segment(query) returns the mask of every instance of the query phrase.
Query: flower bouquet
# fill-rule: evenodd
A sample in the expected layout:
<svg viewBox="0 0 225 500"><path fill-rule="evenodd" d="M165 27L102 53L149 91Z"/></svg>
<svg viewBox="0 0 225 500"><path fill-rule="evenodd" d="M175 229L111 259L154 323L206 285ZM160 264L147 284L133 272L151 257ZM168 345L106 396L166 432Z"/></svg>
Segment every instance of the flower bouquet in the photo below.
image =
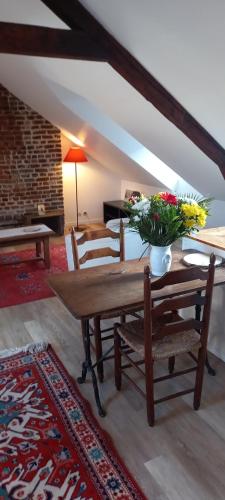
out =
<svg viewBox="0 0 225 500"><path fill-rule="evenodd" d="M197 230L205 226L211 199L188 195L176 195L166 192L162 192L148 197L142 195L138 197L131 197L126 205L129 210L129 226L135 231L139 233L143 243L148 243L152 246L151 257L152 273L156 275L161 275L169 269L171 264L171 256L170 247L172 243L181 237L187 236L192 232ZM160 254L164 256L159 258L159 249L157 254L158 258L154 259L158 262L154 273L152 258L154 253L154 247L161 247ZM161 259L164 264L163 266L159 266ZM155 274L158 268L159 274Z"/></svg>

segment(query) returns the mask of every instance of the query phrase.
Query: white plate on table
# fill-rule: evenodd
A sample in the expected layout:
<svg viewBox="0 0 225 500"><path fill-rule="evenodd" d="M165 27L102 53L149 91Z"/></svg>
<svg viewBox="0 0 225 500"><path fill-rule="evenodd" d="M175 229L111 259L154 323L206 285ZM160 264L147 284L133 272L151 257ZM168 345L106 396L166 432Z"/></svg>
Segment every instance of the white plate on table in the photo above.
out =
<svg viewBox="0 0 225 500"><path fill-rule="evenodd" d="M210 262L210 255L208 254L197 252L199 253L193 253L185 255L183 258L184 263L191 266L195 266L194 265L202 267L208 267ZM215 265L217 266L221 265L223 261L222 257L218 256L216 256Z"/></svg>

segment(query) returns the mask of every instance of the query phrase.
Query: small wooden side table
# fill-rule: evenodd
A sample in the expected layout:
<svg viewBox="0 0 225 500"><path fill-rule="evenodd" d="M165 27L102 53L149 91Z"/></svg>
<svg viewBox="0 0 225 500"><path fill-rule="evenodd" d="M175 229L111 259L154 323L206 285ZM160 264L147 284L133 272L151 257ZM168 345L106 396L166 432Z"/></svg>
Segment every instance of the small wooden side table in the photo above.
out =
<svg viewBox="0 0 225 500"><path fill-rule="evenodd" d="M45 225L37 225L35 226L29 226L7 229L0 230L0 248L12 246L26 243L30 242L34 242L36 246L36 256L29 260L43 260L47 268L50 268L50 261L49 238L51 236L55 233ZM18 263L19 264L28 260L21 260L20 260ZM10 264L8 263L4 263L0 265ZM16 264L15 260L12 264Z"/></svg>

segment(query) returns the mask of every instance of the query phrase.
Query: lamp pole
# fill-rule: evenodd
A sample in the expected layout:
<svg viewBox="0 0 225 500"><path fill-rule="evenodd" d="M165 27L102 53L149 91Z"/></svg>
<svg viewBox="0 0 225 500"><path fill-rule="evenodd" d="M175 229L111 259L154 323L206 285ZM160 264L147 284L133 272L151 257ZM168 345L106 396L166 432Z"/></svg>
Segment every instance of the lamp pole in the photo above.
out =
<svg viewBox="0 0 225 500"><path fill-rule="evenodd" d="M77 232L79 230L78 219L78 191L77 174L77 165L75 161L75 183L76 199L76 228L75 228Z"/></svg>

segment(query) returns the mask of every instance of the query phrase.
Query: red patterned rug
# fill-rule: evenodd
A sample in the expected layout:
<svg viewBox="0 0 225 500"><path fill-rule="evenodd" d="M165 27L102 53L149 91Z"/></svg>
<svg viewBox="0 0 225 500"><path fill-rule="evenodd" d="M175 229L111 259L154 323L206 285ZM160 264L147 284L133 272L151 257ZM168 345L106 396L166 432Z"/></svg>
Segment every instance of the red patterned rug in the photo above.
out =
<svg viewBox="0 0 225 500"><path fill-rule="evenodd" d="M47 278L49 274L51 274L68 270L66 254L66 250L64 245L51 245L50 249L51 259L51 268L47 270L43 261L32 261L19 264L17 263L21 260L28 259L34 256L34 250L32 249L15 252L5 253L0 255L0 308L24 303L54 296L54 294L47 284ZM9 265L1 266L2 263L9 263Z"/></svg>
<svg viewBox="0 0 225 500"><path fill-rule="evenodd" d="M56 500L60 499L95 500L99 499L136 500L146 499L117 454L108 435L102 430L91 412L89 404L83 399L76 386L50 346L36 345L29 346L24 350L0 359L0 499Z"/></svg>

